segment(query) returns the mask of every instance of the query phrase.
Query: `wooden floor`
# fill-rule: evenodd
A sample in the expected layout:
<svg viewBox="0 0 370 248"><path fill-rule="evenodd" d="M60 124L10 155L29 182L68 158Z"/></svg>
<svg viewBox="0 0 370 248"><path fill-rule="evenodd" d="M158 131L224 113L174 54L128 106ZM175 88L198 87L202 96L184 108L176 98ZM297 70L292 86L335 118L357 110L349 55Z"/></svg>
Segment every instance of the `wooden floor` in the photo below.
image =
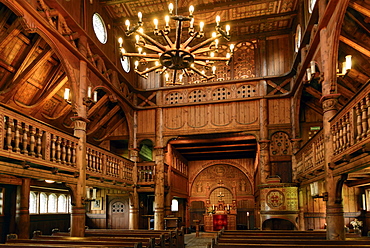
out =
<svg viewBox="0 0 370 248"><path fill-rule="evenodd" d="M185 234L185 240L186 248L203 248L207 247L207 244L211 243L212 238L215 238L217 234L216 232L212 233L200 232L200 236L198 237L196 237L195 231L194 233L189 234Z"/></svg>

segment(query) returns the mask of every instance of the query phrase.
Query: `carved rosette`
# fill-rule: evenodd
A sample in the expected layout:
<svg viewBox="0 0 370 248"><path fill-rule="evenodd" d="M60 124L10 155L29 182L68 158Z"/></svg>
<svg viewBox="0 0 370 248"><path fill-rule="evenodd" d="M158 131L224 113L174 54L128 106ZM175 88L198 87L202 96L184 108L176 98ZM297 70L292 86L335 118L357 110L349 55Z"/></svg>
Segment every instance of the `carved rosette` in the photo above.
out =
<svg viewBox="0 0 370 248"><path fill-rule="evenodd" d="M260 146L260 150L263 151L267 151L269 150L269 146L270 140L260 140L259 142Z"/></svg>

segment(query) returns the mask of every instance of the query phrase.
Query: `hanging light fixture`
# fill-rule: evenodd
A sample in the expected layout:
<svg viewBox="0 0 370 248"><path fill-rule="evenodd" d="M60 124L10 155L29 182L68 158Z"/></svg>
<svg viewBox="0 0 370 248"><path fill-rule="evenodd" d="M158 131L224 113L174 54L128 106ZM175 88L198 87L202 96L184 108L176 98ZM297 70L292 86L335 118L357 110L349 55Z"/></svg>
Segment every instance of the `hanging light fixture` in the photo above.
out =
<svg viewBox="0 0 370 248"><path fill-rule="evenodd" d="M126 29L126 35L129 36L135 34L135 45L138 51L134 53L128 53L122 46L124 40L120 37L118 40L122 57L131 57L136 58L134 63L135 67L135 72L142 77L147 78L149 72L154 72L164 73L164 78L166 83L181 84L184 76L190 76L195 73L208 80L216 76L216 68L214 62L219 61L223 61L228 64L232 56L234 48L233 44L230 45L228 53L223 57L217 56L219 45L219 39L223 38L228 41L230 40L230 26L227 24L224 31L220 25L220 16L216 16L216 30L211 37L192 46L189 45L196 39L204 38L204 22L200 22L198 31L195 30L194 19L193 15L194 9L193 5L189 7L189 16L173 15L174 6L171 2L168 8L170 13L164 17L165 24L163 29L159 29L159 23L158 19L154 19L154 35L163 37L166 43L165 46L148 35L144 33L142 17L142 12L138 13L138 24L131 28L129 19L125 21ZM182 28L185 21L189 22L188 34L189 38L182 43ZM170 24L171 19L177 22L174 42L170 39L169 35L171 31ZM206 75L205 70L199 69L203 66L206 70L211 69L212 75ZM142 71L138 67L145 64L146 69ZM173 70L170 76L169 70Z"/></svg>

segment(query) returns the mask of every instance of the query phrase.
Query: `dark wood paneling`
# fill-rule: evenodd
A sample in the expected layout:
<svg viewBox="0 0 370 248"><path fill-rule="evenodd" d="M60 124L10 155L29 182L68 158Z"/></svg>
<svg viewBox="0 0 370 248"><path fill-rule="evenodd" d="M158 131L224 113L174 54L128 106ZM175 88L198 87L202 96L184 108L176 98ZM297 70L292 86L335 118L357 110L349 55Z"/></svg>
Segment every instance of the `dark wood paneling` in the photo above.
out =
<svg viewBox="0 0 370 248"><path fill-rule="evenodd" d="M41 214L39 215L31 215L30 218L30 234L31 236L34 231L38 230L42 231L42 233L47 235L51 235L52 231L52 229L57 228L61 231L64 232L68 231L70 227L70 214Z"/></svg>
<svg viewBox="0 0 370 248"><path fill-rule="evenodd" d="M280 36L275 38L271 38L266 41L266 47L267 75L280 75L289 72L292 62L292 53L293 55L291 38L288 34L283 36Z"/></svg>

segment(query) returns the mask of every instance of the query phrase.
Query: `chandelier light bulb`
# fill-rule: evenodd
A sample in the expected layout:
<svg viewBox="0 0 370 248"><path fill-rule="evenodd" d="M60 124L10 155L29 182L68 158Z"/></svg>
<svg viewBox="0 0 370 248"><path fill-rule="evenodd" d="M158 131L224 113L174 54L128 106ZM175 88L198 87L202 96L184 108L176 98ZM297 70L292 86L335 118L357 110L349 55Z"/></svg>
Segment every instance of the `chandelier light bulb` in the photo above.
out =
<svg viewBox="0 0 370 248"><path fill-rule="evenodd" d="M139 44L140 36L138 35L135 36L136 44Z"/></svg>
<svg viewBox="0 0 370 248"><path fill-rule="evenodd" d="M189 8L189 16L192 16L194 11L194 7L192 4Z"/></svg>
<svg viewBox="0 0 370 248"><path fill-rule="evenodd" d="M130 27L130 21L127 19L125 22L126 28L127 26L127 31L129 31Z"/></svg>
<svg viewBox="0 0 370 248"><path fill-rule="evenodd" d="M138 47L138 53L141 54L142 54L142 47Z"/></svg>
<svg viewBox="0 0 370 248"><path fill-rule="evenodd" d="M190 28L193 28L194 26L194 18L192 18L190 22Z"/></svg>
<svg viewBox="0 0 370 248"><path fill-rule="evenodd" d="M65 88L64 95L64 100L69 100L70 93L70 89L69 88Z"/></svg>
<svg viewBox="0 0 370 248"><path fill-rule="evenodd" d="M235 47L235 45L234 44L230 44L230 52L232 53Z"/></svg>
<svg viewBox="0 0 370 248"><path fill-rule="evenodd" d="M200 24L200 32L203 32L204 24L204 22L200 22L199 26Z"/></svg>
<svg viewBox="0 0 370 248"><path fill-rule="evenodd" d="M144 33L144 29L141 27L139 28L138 29L139 34L140 33Z"/></svg>
<svg viewBox="0 0 370 248"><path fill-rule="evenodd" d="M174 8L173 3L170 3L168 7L169 10L169 14L173 15L171 14L173 14L173 10Z"/></svg>
<svg viewBox="0 0 370 248"><path fill-rule="evenodd" d="M310 61L311 73L314 74L316 73L316 69L315 65L316 65L315 61Z"/></svg>
<svg viewBox="0 0 370 248"><path fill-rule="evenodd" d="M216 74L216 66L212 66L212 73L215 74Z"/></svg>
<svg viewBox="0 0 370 248"><path fill-rule="evenodd" d="M215 48L217 49L218 48L219 40L217 38L215 41Z"/></svg>
<svg viewBox="0 0 370 248"><path fill-rule="evenodd" d="M158 19L155 18L153 21L153 22L155 26L155 30L159 29L158 28Z"/></svg>
<svg viewBox="0 0 370 248"><path fill-rule="evenodd" d="M214 51L213 53L212 51L210 54L210 57L214 57L215 55Z"/></svg>
<svg viewBox="0 0 370 248"><path fill-rule="evenodd" d="M139 61L137 59L134 63L136 71L138 69Z"/></svg>
<svg viewBox="0 0 370 248"><path fill-rule="evenodd" d="M120 50L122 54L126 53L125 49L122 47L121 46L121 50Z"/></svg>
<svg viewBox="0 0 370 248"><path fill-rule="evenodd" d="M166 82L169 81L169 75L166 71L165 76L165 80Z"/></svg>
<svg viewBox="0 0 370 248"><path fill-rule="evenodd" d="M310 81L312 77L311 73L311 69L309 68L306 69L307 75L307 80Z"/></svg>
<svg viewBox="0 0 370 248"><path fill-rule="evenodd" d="M214 39L217 35L216 32L212 32L212 36Z"/></svg>
<svg viewBox="0 0 370 248"><path fill-rule="evenodd" d="M90 86L88 86L87 97L90 98L92 97L92 87Z"/></svg>
<svg viewBox="0 0 370 248"><path fill-rule="evenodd" d="M180 74L179 77L179 81L182 82L183 78L183 74Z"/></svg>
<svg viewBox="0 0 370 248"><path fill-rule="evenodd" d="M231 57L230 53L227 53L226 55L226 59L227 57L228 59Z"/></svg>
<svg viewBox="0 0 370 248"><path fill-rule="evenodd" d="M220 17L218 14L216 17L216 24L218 28L220 24Z"/></svg>
<svg viewBox="0 0 370 248"><path fill-rule="evenodd" d="M352 66L352 55L348 55L345 57L346 61L346 70L350 70Z"/></svg>
<svg viewBox="0 0 370 248"><path fill-rule="evenodd" d="M170 18L167 14L165 17L166 27L170 26L169 25Z"/></svg>
<svg viewBox="0 0 370 248"><path fill-rule="evenodd" d="M123 41L122 37L119 37L118 41L119 45L119 47L122 47Z"/></svg>
<svg viewBox="0 0 370 248"><path fill-rule="evenodd" d="M143 22L142 21L142 12L138 12L139 23Z"/></svg>
<svg viewBox="0 0 370 248"><path fill-rule="evenodd" d="M230 35L230 28L231 30L230 25L226 25L226 29L225 27L226 31L226 34L229 35Z"/></svg>

